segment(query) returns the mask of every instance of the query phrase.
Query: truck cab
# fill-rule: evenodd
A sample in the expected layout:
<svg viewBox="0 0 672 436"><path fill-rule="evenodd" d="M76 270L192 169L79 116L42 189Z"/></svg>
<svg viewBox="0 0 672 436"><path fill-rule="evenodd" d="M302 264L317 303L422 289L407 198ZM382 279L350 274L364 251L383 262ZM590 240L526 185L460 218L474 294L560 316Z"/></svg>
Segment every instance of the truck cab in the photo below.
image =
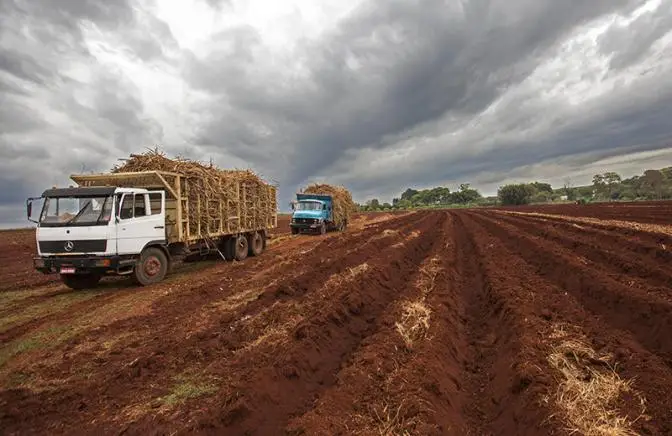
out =
<svg viewBox="0 0 672 436"><path fill-rule="evenodd" d="M311 194L297 194L297 201L292 204L293 212L290 225L292 234L295 234L307 232L324 234L333 227L333 206L331 196Z"/></svg>
<svg viewBox="0 0 672 436"><path fill-rule="evenodd" d="M94 286L106 274L132 274L140 284L148 284L162 279L168 268L168 253L162 247L166 246L165 205L165 192L136 188L98 186L94 187L76 187L48 189L38 198L28 199L27 206L28 219L36 223L37 256L33 259L36 270L46 274L58 273L65 284L74 289L81 289ZM32 219L32 203L40 198L43 202L38 219Z"/></svg>

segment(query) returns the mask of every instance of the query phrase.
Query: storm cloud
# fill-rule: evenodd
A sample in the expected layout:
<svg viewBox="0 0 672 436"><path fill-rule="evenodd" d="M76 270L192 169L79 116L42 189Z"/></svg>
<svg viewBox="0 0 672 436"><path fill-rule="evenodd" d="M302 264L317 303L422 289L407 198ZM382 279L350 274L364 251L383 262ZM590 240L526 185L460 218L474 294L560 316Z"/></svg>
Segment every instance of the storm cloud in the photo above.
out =
<svg viewBox="0 0 672 436"><path fill-rule="evenodd" d="M386 200L407 188L469 182L489 194L503 182L521 177L557 182L570 175L588 183L596 163L626 155L640 156L620 170L639 174L645 165L665 164L670 143L668 121L672 105L672 0L567 0L469 0L459 1L425 0L292 2L271 7L264 1L196 0L176 3L154 0L52 2L8 0L0 5L0 144L1 222L23 216L19 201L49 185L66 183L70 172L107 170L121 157L159 143L167 152L215 162L223 167L250 167L280 184L281 206L301 185L316 180L346 184L360 202L375 195ZM26 168L42 175L35 179Z"/></svg>

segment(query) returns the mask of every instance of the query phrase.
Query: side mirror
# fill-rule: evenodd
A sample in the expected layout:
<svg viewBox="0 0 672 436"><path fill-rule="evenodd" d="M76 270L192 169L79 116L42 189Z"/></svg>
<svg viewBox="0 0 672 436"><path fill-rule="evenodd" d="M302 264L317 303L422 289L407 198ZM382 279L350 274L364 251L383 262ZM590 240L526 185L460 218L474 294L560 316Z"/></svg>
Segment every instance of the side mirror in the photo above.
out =
<svg viewBox="0 0 672 436"><path fill-rule="evenodd" d="M38 223L38 221L33 219L32 218L32 205L33 201L38 199L40 198L28 198L27 201L26 206L27 204L27 217L28 221L30 221L34 223Z"/></svg>
<svg viewBox="0 0 672 436"><path fill-rule="evenodd" d="M295 210L295 204L296 203L292 202L290 204L291 209L294 210Z"/></svg>

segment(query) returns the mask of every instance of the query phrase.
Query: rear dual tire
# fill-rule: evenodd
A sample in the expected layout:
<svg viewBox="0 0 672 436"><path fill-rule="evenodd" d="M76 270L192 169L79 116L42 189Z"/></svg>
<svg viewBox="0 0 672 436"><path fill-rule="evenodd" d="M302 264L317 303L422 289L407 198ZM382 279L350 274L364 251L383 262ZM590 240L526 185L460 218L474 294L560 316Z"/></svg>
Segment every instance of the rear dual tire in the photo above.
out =
<svg viewBox="0 0 672 436"><path fill-rule="evenodd" d="M264 236L259 232L255 232L250 235L248 240L249 250L248 254L251 256L258 256L263 252L265 243L264 242Z"/></svg>
<svg viewBox="0 0 672 436"><path fill-rule="evenodd" d="M257 256L261 254L265 247L264 235L260 232L254 232L246 235L240 235L236 237L231 237L225 240L222 245L222 251L226 260L230 261L234 260L241 261L245 260L249 256Z"/></svg>

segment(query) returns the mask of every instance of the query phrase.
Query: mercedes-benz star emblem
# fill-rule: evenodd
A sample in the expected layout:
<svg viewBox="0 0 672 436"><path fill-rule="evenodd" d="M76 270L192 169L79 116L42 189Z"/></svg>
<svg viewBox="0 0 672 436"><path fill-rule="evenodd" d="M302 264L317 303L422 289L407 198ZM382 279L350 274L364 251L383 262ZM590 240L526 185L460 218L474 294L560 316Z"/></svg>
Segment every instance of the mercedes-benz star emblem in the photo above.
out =
<svg viewBox="0 0 672 436"><path fill-rule="evenodd" d="M74 243L71 241L67 241L64 245L64 249L69 252L73 250L74 247Z"/></svg>

